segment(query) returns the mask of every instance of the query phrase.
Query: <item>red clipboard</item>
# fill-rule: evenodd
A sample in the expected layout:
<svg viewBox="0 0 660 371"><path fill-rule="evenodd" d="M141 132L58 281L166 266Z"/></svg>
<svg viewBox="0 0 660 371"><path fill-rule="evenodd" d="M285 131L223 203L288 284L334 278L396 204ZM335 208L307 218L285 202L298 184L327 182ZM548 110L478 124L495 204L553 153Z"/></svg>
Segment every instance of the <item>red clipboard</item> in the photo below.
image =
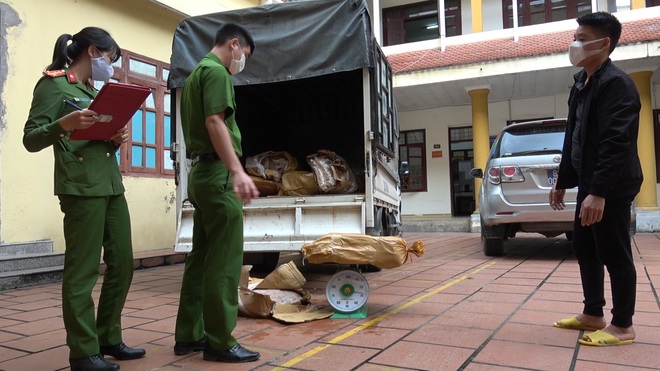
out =
<svg viewBox="0 0 660 371"><path fill-rule="evenodd" d="M132 117L152 91L148 87L118 83L108 82L101 89L88 108L98 113L99 121L86 129L77 129L72 131L70 135L70 139L75 140L107 140L130 121Z"/></svg>

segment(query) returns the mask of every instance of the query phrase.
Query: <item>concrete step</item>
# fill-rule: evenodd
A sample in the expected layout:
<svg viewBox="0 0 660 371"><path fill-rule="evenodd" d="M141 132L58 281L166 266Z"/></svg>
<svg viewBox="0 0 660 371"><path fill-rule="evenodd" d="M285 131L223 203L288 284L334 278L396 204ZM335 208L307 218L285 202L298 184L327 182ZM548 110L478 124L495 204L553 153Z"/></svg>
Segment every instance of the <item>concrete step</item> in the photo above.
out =
<svg viewBox="0 0 660 371"><path fill-rule="evenodd" d="M431 232L470 232L470 217L424 217L404 216L402 220L402 228L403 232L416 232L420 233Z"/></svg>
<svg viewBox="0 0 660 371"><path fill-rule="evenodd" d="M49 253L53 252L53 241L49 240L43 240L41 241L18 242L16 243L0 243L0 255L13 255L32 254Z"/></svg>
<svg viewBox="0 0 660 371"><path fill-rule="evenodd" d="M64 259L64 253L52 253L48 254L31 254L15 255L0 254L0 290L9 289L46 283L59 282L62 280L62 275ZM134 269L143 269L166 265L179 264L185 261L186 254L175 254L172 248L166 249L134 253ZM105 273L106 267L105 263L101 261L99 265L99 274Z"/></svg>
<svg viewBox="0 0 660 371"><path fill-rule="evenodd" d="M62 266L64 263L64 253L40 253L36 254L7 255L0 254L0 273L7 272L18 271L42 268L56 266Z"/></svg>
<svg viewBox="0 0 660 371"><path fill-rule="evenodd" d="M62 272L63 266L50 266L48 267L25 269L17 271L4 272L0 273L0 289L2 290L45 283L48 283L61 281L62 277Z"/></svg>

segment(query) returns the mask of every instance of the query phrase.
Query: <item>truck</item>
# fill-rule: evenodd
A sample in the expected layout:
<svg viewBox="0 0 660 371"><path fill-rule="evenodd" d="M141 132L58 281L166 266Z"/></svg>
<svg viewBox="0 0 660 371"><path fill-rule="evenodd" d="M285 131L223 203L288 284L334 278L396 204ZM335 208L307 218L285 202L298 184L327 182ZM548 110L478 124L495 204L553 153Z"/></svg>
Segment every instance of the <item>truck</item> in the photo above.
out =
<svg viewBox="0 0 660 371"><path fill-rule="evenodd" d="M299 252L302 245L329 233L354 233L384 236L401 235L401 194L399 152L399 127L393 91L391 67L373 35L367 3L363 0L345 1L308 1L280 3L186 18L179 23L174 35L168 84L172 99L172 137L171 152L176 174L177 223L176 252L185 253L192 249L193 206L187 201L187 176L192 163L186 154L178 108L184 81L198 62L212 47L215 33L222 23L234 23L243 26L253 36L256 46L243 71L233 77L236 106L236 119L242 134L243 164L248 157L269 151L285 151L296 159L302 170L308 170L305 157L320 150L334 151L349 164L357 179L358 189L353 193L258 197L244 207L244 261L266 270L275 269L281 252Z"/></svg>

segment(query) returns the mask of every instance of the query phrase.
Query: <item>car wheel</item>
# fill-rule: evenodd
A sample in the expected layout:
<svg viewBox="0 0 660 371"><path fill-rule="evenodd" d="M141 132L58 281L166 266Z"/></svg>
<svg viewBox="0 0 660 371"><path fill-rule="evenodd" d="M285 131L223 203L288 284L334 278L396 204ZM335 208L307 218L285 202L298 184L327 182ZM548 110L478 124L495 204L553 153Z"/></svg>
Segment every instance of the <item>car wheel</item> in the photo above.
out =
<svg viewBox="0 0 660 371"><path fill-rule="evenodd" d="M503 253L503 238L483 238L483 251L486 256L501 256Z"/></svg>
<svg viewBox="0 0 660 371"><path fill-rule="evenodd" d="M565 236L568 241L572 241L573 239L573 232L571 231L569 232L565 232Z"/></svg>

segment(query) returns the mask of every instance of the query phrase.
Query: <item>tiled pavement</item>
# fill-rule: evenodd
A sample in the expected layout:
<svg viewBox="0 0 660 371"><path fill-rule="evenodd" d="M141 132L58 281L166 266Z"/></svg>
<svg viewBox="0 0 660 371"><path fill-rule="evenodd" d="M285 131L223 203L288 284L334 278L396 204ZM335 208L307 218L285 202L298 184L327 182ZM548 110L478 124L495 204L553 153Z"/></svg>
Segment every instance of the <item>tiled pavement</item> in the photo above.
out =
<svg viewBox="0 0 660 371"><path fill-rule="evenodd" d="M660 369L660 234L639 234L633 237L638 276L638 299L635 320L637 338L634 345L602 348L582 346L576 342L582 332L553 328L552 322L581 311L581 295L577 265L566 240L559 238L548 239L521 235L509 242L506 256L490 259L482 254L478 235L466 233L406 234L406 241L423 240L427 247L425 256L398 268L365 274L371 287L367 319L329 319L288 326L268 319L240 318L235 335L243 345L262 353L259 361L240 365L204 362L200 353L177 357L172 352L174 327L182 270L181 264L136 271L123 317L124 339L129 345L145 347L149 353L144 359L118 362L123 370L356 370L367 371L400 369L409 370L601 370ZM64 344L65 334L61 317L60 284L48 284L0 292L0 370L32 371L68 369L68 350ZM313 301L321 307L329 308L324 293L325 283L335 270L334 265L307 265L300 269L307 279L306 289L313 293Z"/></svg>

